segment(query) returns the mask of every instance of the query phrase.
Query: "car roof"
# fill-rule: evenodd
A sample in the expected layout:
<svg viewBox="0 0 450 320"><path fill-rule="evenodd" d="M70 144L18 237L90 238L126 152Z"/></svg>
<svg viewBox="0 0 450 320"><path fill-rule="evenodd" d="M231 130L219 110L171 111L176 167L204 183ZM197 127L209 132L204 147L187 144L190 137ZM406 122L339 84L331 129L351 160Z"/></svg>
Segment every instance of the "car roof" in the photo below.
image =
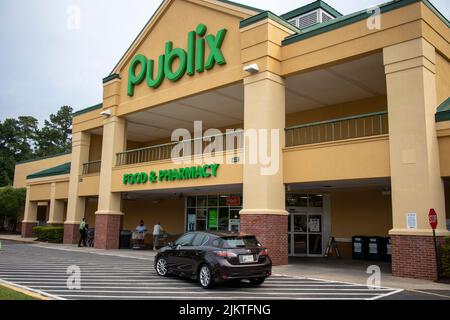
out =
<svg viewBox="0 0 450 320"><path fill-rule="evenodd" d="M201 234L212 235L219 238L226 237L254 237L254 235L238 232L234 232L216 231L197 231L199 232L194 232L192 233Z"/></svg>

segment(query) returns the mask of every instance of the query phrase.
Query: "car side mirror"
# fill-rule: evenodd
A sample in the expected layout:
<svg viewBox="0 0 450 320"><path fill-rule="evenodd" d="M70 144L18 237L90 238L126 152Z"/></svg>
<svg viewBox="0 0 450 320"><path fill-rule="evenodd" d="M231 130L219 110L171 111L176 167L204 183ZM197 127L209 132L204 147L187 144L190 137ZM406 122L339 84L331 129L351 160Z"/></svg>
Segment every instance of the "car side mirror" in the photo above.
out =
<svg viewBox="0 0 450 320"><path fill-rule="evenodd" d="M174 247L174 243L173 242L169 242L168 245L169 247L173 248Z"/></svg>

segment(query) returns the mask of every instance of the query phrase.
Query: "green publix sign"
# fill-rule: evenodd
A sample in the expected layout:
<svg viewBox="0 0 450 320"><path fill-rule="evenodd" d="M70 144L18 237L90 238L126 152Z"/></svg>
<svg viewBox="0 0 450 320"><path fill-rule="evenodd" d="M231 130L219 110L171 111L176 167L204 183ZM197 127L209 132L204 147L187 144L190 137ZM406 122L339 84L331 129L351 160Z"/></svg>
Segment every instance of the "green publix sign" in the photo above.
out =
<svg viewBox="0 0 450 320"><path fill-rule="evenodd" d="M153 171L149 173L143 172L132 174L123 174L123 185L139 185L148 183L169 182L178 181L193 180L209 178L213 177L217 177L217 173L220 166L219 164L207 164L202 166L182 168L178 169L165 170L161 170L157 173Z"/></svg>
<svg viewBox="0 0 450 320"><path fill-rule="evenodd" d="M158 68L156 77L154 73L155 65L155 61L146 57L141 54L136 55L131 62L129 69L128 90L128 96L134 96L135 86L141 84L145 79L149 88L155 89L159 87L165 78L171 81L175 82L182 78L186 72L189 76L193 76L197 73L202 73L206 70L211 70L216 64L221 65L225 65L226 61L222 52L221 48L228 30L224 29L219 30L215 36L211 34L205 36L208 28L203 24L199 24L195 31L188 32L188 46L187 51L180 48L173 48L173 41L168 41L165 45L165 53L160 55L158 61ZM180 60L177 69L173 70L173 64L176 59ZM206 44L209 48L209 56L205 58ZM136 74L137 66L141 66L140 71Z"/></svg>

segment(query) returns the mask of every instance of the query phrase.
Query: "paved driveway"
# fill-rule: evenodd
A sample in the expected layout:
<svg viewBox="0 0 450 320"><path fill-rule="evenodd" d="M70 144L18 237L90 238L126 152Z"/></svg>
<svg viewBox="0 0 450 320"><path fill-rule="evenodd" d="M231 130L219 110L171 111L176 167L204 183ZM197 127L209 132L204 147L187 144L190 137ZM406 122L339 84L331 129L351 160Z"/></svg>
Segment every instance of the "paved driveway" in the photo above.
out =
<svg viewBox="0 0 450 320"><path fill-rule="evenodd" d="M257 288L245 283L240 283L220 286L212 291L206 291L200 288L195 282L173 278L162 278L157 276L153 268L153 261L138 259L50 249L28 244L5 242L0 253L0 279L58 299L148 299L152 300L165 299L213 300L218 299L236 300L245 299L251 300L284 299L358 299L378 299L389 298L398 299L402 297L402 290L387 289L371 290L364 286L354 284L293 277L273 276L262 286ZM81 274L81 289L70 290L67 286L68 275L67 270L71 266L76 266L80 268Z"/></svg>

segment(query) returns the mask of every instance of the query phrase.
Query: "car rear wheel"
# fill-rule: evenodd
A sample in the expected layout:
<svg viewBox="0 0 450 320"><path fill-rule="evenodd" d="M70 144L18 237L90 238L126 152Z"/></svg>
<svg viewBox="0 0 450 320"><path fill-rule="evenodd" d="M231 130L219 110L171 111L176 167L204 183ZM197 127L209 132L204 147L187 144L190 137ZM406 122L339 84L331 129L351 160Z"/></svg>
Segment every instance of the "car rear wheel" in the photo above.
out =
<svg viewBox="0 0 450 320"><path fill-rule="evenodd" d="M265 282L266 278L251 278L253 279L249 279L251 284L254 285L261 285Z"/></svg>
<svg viewBox="0 0 450 320"><path fill-rule="evenodd" d="M168 272L167 261L164 257L159 257L156 264L156 270L158 275L162 277L166 277L168 276Z"/></svg>
<svg viewBox="0 0 450 320"><path fill-rule="evenodd" d="M213 275L211 269L208 265L205 264L201 266L198 277L200 284L204 289L210 289L214 287L214 282Z"/></svg>

